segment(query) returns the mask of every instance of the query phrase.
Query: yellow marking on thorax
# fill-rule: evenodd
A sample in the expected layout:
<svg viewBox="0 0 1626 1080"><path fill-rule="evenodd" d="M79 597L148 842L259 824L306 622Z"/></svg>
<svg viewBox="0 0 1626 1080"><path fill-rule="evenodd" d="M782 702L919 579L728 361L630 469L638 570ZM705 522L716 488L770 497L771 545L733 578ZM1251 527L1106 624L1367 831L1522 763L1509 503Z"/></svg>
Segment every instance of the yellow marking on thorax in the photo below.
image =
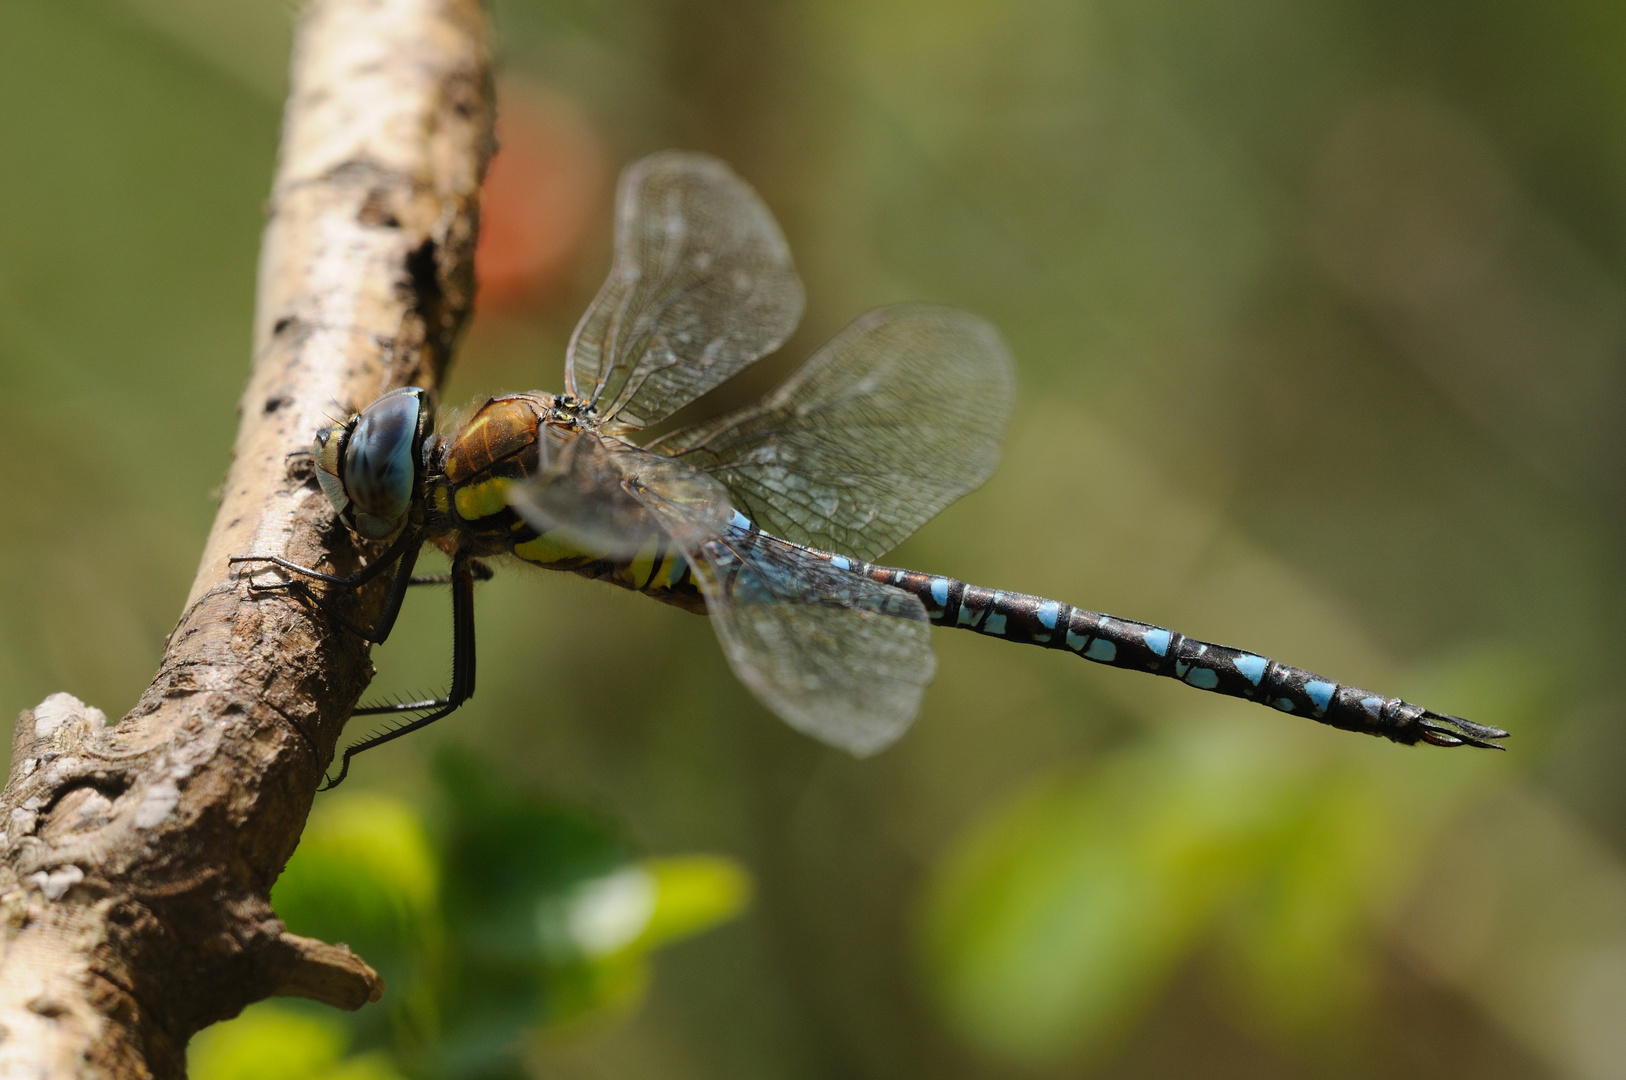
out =
<svg viewBox="0 0 1626 1080"><path fill-rule="evenodd" d="M472 445L474 440L478 439L482 448L489 453L490 434L488 429L492 415L483 407L480 412L472 422L465 427L458 437L460 442L467 442Z"/></svg>
<svg viewBox="0 0 1626 1080"><path fill-rule="evenodd" d="M458 515L465 521L474 521L500 512L508 506L506 493L511 481L503 477L493 477L487 480L458 488L455 494L455 503Z"/></svg>
<svg viewBox="0 0 1626 1080"><path fill-rule="evenodd" d="M443 485L437 484L431 489L435 507L438 512L444 514L450 514L450 499L447 488Z"/></svg>
<svg viewBox="0 0 1626 1080"><path fill-rule="evenodd" d="M577 560L589 560L599 557L585 552L547 533L543 533L531 540L514 545L513 550L515 555L526 561L545 565Z"/></svg>

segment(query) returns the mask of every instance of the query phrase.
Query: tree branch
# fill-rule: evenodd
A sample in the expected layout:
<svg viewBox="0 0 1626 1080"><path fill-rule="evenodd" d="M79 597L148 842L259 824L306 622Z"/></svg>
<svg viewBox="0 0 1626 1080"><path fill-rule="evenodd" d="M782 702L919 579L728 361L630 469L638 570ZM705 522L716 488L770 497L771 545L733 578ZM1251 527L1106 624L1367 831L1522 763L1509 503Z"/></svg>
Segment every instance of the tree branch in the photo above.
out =
<svg viewBox="0 0 1626 1080"><path fill-rule="evenodd" d="M232 554L274 554L347 572L358 565L356 548L317 489L305 451L316 428L397 386L437 384L470 309L480 180L492 148L492 102L485 30L479 0L316 0L303 15L261 258L252 372L240 405L241 424L223 497L191 594L150 688L118 726L66 694L56 694L19 719L8 785L0 796L0 1077L172 1077L184 1075L184 1048L193 1033L267 996L292 993L350 1009L379 997L378 974L347 949L288 934L269 905L269 889L294 848L335 743L371 673L367 649L293 594L254 594L225 561Z"/></svg>

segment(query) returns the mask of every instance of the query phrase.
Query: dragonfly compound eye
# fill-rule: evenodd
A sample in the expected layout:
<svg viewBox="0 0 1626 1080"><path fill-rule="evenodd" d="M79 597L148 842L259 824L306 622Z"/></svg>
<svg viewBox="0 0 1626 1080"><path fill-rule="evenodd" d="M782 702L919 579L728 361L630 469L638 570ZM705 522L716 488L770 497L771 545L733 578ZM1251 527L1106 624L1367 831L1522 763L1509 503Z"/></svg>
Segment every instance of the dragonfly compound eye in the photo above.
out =
<svg viewBox="0 0 1626 1080"><path fill-rule="evenodd" d="M352 523L357 532L370 539L386 539L400 528L409 510L413 493L420 437L424 425L425 393L418 388L406 388L384 395L362 412L339 456L339 475L344 493L354 505ZM322 454L318 452L318 476L322 478Z"/></svg>

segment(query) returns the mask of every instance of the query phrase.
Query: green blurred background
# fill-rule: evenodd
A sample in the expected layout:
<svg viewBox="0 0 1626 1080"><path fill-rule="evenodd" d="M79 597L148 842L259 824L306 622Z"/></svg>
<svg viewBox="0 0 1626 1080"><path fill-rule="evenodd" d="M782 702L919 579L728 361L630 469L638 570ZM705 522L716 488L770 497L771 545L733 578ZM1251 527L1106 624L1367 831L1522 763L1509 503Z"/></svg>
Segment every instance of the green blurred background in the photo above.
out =
<svg viewBox="0 0 1626 1080"><path fill-rule="evenodd" d="M206 1034L198 1076L485 1075L473 1059L413 1054L474 1000L437 972L467 949L527 958L515 1070L553 1077L1626 1077L1626 698L1619 684L1626 482L1626 6L1594 0L1472 4L1370 0L939 0L499 0L504 146L493 184L483 303L445 397L559 386L563 344L608 263L608 197L620 164L666 145L719 153L758 188L782 221L808 288L808 313L796 339L708 406L759 393L860 310L904 298L953 302L998 323L1017 358L1019 399L1001 470L888 560L1175 627L1514 730L1508 755L1399 748L1043 651L939 632L940 672L911 735L862 763L791 733L736 685L700 619L594 583L514 569L480 589L481 696L447 723L362 758L344 794L325 798L279 900L294 925L366 942L369 916L393 926L370 955L417 965L371 1020L272 1005ZM188 589L225 467L247 363L257 241L274 161L292 12L286 0L0 0L0 415L11 447L0 488L0 698L8 715L62 689L117 715L143 690ZM543 914L596 881L701 881L706 899L662 938L661 906L629 950L678 938L751 907L728 925L608 974L546 953L546 919L475 918L468 836L527 864L503 885ZM379 663L375 692L415 693L448 662L444 595L416 597ZM323 900L355 863L347 849L391 852L375 906ZM549 875L564 851L589 851L563 886Z"/></svg>

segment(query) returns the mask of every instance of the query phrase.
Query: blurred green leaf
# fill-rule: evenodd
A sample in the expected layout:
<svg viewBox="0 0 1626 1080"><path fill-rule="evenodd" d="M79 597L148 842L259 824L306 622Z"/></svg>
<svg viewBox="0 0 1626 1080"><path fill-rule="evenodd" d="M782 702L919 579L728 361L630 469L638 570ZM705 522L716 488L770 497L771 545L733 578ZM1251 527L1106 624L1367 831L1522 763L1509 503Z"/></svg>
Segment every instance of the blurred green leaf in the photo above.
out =
<svg viewBox="0 0 1626 1080"><path fill-rule="evenodd" d="M749 903L752 879L737 861L712 854L642 860L606 876L583 882L564 896L546 898L538 907L538 927L547 952L554 958L555 970L549 979L548 1022L565 1023L592 1012L627 1008L640 998L649 980L647 956L652 949L692 937L740 915Z"/></svg>
<svg viewBox="0 0 1626 1080"><path fill-rule="evenodd" d="M293 1012L275 1005L264 1004L252 1006L234 1020L208 1028L193 1039L189 1049L188 1072L196 1080L302 1080L323 1073L339 1061L348 1042L347 1028L338 1016L319 1016Z"/></svg>
<svg viewBox="0 0 1626 1080"><path fill-rule="evenodd" d="M371 1052L346 1059L331 1069L312 1080L404 1080L404 1075L393 1066L387 1056L378 1052Z"/></svg>
<svg viewBox="0 0 1626 1080"><path fill-rule="evenodd" d="M735 860L717 855L691 855L645 859L638 866L654 878L656 897L654 909L638 943L641 948L650 949L691 937L738 917L750 904L753 886L749 872Z"/></svg>
<svg viewBox="0 0 1626 1080"><path fill-rule="evenodd" d="M407 964L424 951L438 949L440 934L438 858L419 813L403 799L366 792L339 794L317 801L296 852L272 891L273 906L293 931L326 940L346 940L381 970Z"/></svg>
<svg viewBox="0 0 1626 1080"><path fill-rule="evenodd" d="M194 1074L222 1080L391 1080L398 1061L416 1076L457 1078L518 1076L528 1035L541 1024L566 1024L628 1011L640 1001L650 980L649 951L698 934L741 913L751 897L750 875L732 858L699 854L629 862L625 844L611 822L575 808L505 789L473 754L454 750L442 755L439 775L447 796L444 828L431 833L414 804L368 792L331 795L316 804L298 850L274 890L274 904L293 931L351 943L387 977L386 1007L340 1018L298 1006L257 1006L235 1021L213 1027L195 1042ZM349 1045L390 1050L345 1057Z"/></svg>
<svg viewBox="0 0 1626 1080"><path fill-rule="evenodd" d="M750 902L751 882L748 872L734 859L712 855L693 855L641 860L605 876L584 881L563 895L545 897L538 906L538 924L546 952L560 958L597 960L630 950L641 952L693 936L738 916Z"/></svg>
<svg viewBox="0 0 1626 1080"><path fill-rule="evenodd" d="M1325 1047L1349 1029L1349 1020L1372 1007L1375 984L1374 936L1439 845L1452 843L1452 830L1474 827L1463 819L1479 794L1516 764L1509 754L1455 754L1445 759L1424 749L1399 756L1383 745L1356 745L1323 762L1306 762L1297 767L1309 777L1257 874L1226 911L1220 926L1224 962L1237 1008L1233 1014L1275 1039ZM1465 651L1453 662L1439 665L1415 692L1419 700L1454 701L1468 716L1518 733L1520 745L1540 739L1554 702L1563 697L1553 682L1554 665L1539 662L1528 650L1493 645Z"/></svg>
<svg viewBox="0 0 1626 1080"><path fill-rule="evenodd" d="M440 1020L437 999L445 935L440 907L440 859L418 810L404 799L364 791L339 793L317 800L298 848L271 892L273 905L292 931L328 941L346 941L380 973L389 989L385 1010L363 1012L357 1020L368 1044L389 1042L406 1047L433 1039Z"/></svg>
<svg viewBox="0 0 1626 1080"><path fill-rule="evenodd" d="M349 1041L346 1023L336 1015L319 1015L274 1004L260 1004L251 1007L235 1020L211 1027L193 1039L188 1056L188 1074L196 1080L399 1080L401 1075L382 1054L372 1053L349 1058L342 1057Z"/></svg>
<svg viewBox="0 0 1626 1080"><path fill-rule="evenodd" d="M545 1019L550 1028L570 1029L611 1016L629 1012L642 1000L652 978L647 954L641 950L624 950L606 956L559 964L549 972Z"/></svg>
<svg viewBox="0 0 1626 1080"><path fill-rule="evenodd" d="M566 962L581 959L591 962L624 952L647 931L658 902L659 887L652 873L636 864L623 867L610 874L582 882L562 894L545 896L538 905L538 931L547 953Z"/></svg>
<svg viewBox="0 0 1626 1080"><path fill-rule="evenodd" d="M418 811L404 799L368 792L344 793L323 798L315 805L297 851L277 883L272 896L277 909L303 932L315 934L340 921L353 932L357 925L379 933L401 932L406 926L434 919L438 907L439 861Z"/></svg>
<svg viewBox="0 0 1626 1080"><path fill-rule="evenodd" d="M441 1059L453 1074L473 1074L516 1056L526 1033L540 1024L563 1024L636 1006L649 982L648 952L653 948L689 937L741 913L750 896L750 877L735 861L715 855L631 861L629 846L611 821L578 808L509 789L493 778L491 767L468 751L448 747L437 758L436 775L446 795L447 816L442 836L449 949L455 968L454 984L445 993L447 1024Z"/></svg>
<svg viewBox="0 0 1626 1080"><path fill-rule="evenodd" d="M984 821L947 859L928 896L924 939L928 969L949 1014L974 1042L1018 1060L1047 1061L1072 1053L1099 1055L1109 1049L1211 926L1221 930L1236 1016L1278 1038L1328 1040L1338 1025L1367 1006L1372 985L1371 934L1430 848L1474 793L1507 763L1500 756L1409 752L1371 741L1329 743L1279 738L1267 725L1225 726L1217 716L1212 727L1183 730L1112 754L1091 768L1065 771L1035 784L1013 804ZM1433 698L1461 702L1487 723L1537 729L1545 671L1495 648L1468 654L1434 681Z"/></svg>
<svg viewBox="0 0 1626 1080"><path fill-rule="evenodd" d="M501 926L509 944L534 939L531 914L539 897L568 889L585 880L598 877L625 863L631 854L613 823L586 810L506 789L493 778L490 766L465 750L447 747L436 757L436 776L444 792L447 815L442 846L446 859L446 895L463 925Z"/></svg>
<svg viewBox="0 0 1626 1080"><path fill-rule="evenodd" d="M1019 1059L1044 1060L1082 1047L1097 1050L1107 1046L1162 982L1221 900L1257 866L1291 792L1271 770L1269 749L1231 732L1190 739L1167 739L1119 753L1096 769L1058 774L1036 785L1013 806L987 821L948 859L928 899L925 941L932 980L951 1015L974 1041Z"/></svg>

